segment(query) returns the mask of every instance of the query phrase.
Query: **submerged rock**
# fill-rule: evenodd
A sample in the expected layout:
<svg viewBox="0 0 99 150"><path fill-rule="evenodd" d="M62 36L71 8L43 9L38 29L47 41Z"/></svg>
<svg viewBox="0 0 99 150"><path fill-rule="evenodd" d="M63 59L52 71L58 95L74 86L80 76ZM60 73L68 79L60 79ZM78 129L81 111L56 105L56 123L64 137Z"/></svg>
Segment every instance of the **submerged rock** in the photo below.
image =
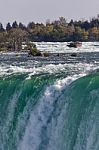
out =
<svg viewBox="0 0 99 150"><path fill-rule="evenodd" d="M77 53L73 53L69 56L76 57L77 57Z"/></svg>
<svg viewBox="0 0 99 150"><path fill-rule="evenodd" d="M76 42L72 42L67 45L69 47L74 47L75 48L83 46L82 45L82 43L77 41Z"/></svg>

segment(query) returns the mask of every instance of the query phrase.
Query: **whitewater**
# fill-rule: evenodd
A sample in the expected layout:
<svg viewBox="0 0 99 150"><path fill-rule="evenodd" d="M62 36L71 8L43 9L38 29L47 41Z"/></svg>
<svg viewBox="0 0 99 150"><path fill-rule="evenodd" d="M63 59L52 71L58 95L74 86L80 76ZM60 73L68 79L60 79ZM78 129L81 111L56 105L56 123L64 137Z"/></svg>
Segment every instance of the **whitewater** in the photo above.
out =
<svg viewBox="0 0 99 150"><path fill-rule="evenodd" d="M83 43L82 48L69 48L66 46L66 42L61 43L59 42L54 43L50 42L36 42L37 48L42 52L50 52L50 56L45 58L43 57L28 57L28 53L23 51L16 53L17 52L0 53L0 150L99 150L99 43L95 42Z"/></svg>

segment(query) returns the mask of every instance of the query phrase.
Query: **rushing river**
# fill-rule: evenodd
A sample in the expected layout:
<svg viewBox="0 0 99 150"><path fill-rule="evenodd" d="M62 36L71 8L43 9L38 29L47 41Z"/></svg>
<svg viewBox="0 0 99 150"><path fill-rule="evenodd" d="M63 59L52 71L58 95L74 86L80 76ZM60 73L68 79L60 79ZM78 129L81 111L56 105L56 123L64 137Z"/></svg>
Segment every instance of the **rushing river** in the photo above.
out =
<svg viewBox="0 0 99 150"><path fill-rule="evenodd" d="M27 53L5 53L1 53L0 56L0 150L99 150L99 68L99 50L98 46L94 46L94 43L83 43L82 49L70 49L66 47L66 43L36 43L38 47L41 51L46 51L46 50L54 54L48 57L50 58L35 57L35 58L27 56ZM78 54L75 56L71 56L72 52Z"/></svg>

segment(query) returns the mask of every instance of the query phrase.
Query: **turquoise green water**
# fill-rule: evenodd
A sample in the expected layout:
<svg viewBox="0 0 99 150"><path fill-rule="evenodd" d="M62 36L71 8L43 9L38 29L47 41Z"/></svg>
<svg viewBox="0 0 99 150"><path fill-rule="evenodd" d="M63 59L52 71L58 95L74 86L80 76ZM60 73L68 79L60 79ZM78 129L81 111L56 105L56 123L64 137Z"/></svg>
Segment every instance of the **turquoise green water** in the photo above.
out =
<svg viewBox="0 0 99 150"><path fill-rule="evenodd" d="M95 73L82 77L72 75L71 77L63 73L57 74L49 74L35 75L30 78L26 80L27 74L12 75L5 78L1 77L0 80L0 150L99 150L99 74Z"/></svg>

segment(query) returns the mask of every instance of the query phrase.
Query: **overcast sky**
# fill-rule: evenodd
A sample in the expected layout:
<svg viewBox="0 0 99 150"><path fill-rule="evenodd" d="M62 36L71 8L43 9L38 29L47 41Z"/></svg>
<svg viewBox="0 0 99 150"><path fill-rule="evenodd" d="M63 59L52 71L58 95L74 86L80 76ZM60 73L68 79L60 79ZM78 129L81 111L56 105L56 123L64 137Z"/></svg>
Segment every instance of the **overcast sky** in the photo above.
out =
<svg viewBox="0 0 99 150"><path fill-rule="evenodd" d="M27 25L30 21L39 22L45 23L47 19L50 19L51 21L57 19L62 16L66 18L67 20L72 19L81 19L86 18L84 19L89 19L92 17L97 16L97 15L99 12L99 0L0 0L0 23L1 21L4 25L8 22L12 22L11 23L16 20L16 21L21 22Z"/></svg>

